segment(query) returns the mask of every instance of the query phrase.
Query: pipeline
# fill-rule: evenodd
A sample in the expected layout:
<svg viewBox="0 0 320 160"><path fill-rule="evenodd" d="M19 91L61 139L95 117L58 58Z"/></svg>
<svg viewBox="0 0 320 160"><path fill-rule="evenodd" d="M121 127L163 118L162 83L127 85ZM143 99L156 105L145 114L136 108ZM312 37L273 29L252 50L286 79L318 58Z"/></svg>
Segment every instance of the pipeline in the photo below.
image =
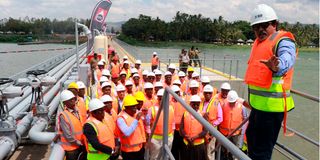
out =
<svg viewBox="0 0 320 160"><path fill-rule="evenodd" d="M5 158L5 157L13 152L16 147L14 144L14 142L8 137L0 137L0 158L1 160Z"/></svg>
<svg viewBox="0 0 320 160"><path fill-rule="evenodd" d="M62 145L56 144L54 144L54 145L51 152L49 159L50 160L63 160L65 155L65 151L64 150L61 146Z"/></svg>

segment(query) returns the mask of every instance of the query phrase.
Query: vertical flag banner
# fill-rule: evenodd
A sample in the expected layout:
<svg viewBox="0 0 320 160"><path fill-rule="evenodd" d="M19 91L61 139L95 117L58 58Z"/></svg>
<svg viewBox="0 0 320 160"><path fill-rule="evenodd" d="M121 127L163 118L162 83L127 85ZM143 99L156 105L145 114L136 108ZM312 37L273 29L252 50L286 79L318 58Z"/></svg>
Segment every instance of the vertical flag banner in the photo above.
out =
<svg viewBox="0 0 320 160"><path fill-rule="evenodd" d="M92 34L94 34L94 29L96 29L100 31L105 32L107 28L106 19L106 17L108 13L112 3L110 0L100 0L96 5L93 11L91 16L90 29ZM89 39L88 40L87 49L87 53L88 53L92 50L94 38L94 35L93 38Z"/></svg>

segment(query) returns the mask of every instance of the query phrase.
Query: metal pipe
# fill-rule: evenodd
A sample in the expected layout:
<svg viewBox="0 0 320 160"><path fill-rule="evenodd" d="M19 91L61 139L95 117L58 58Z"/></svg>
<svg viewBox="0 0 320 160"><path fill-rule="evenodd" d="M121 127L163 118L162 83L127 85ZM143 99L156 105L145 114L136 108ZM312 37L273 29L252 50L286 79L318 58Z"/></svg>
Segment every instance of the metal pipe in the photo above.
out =
<svg viewBox="0 0 320 160"><path fill-rule="evenodd" d="M295 130L287 126L286 127L289 131L293 132L298 136L311 143L319 147L319 143L316 141L310 138Z"/></svg>
<svg viewBox="0 0 320 160"><path fill-rule="evenodd" d="M174 156L173 156L169 147L167 146L169 145L164 145L164 147L166 154L164 155L168 154L170 159L171 160L175 160Z"/></svg>
<svg viewBox="0 0 320 160"><path fill-rule="evenodd" d="M29 113L20 120L17 125L16 133L19 138L18 138L20 141L20 138L29 128L33 119L33 117L32 113Z"/></svg>
<svg viewBox="0 0 320 160"><path fill-rule="evenodd" d="M41 131L45 130L48 124L48 121L42 118L38 118L35 123L32 127L29 132L29 138L34 142L38 144L48 144L52 143L53 140L56 135L56 133L52 132L43 132Z"/></svg>
<svg viewBox="0 0 320 160"><path fill-rule="evenodd" d="M286 153L276 146L275 145L274 149L287 158L291 160L295 160L293 158L286 154Z"/></svg>
<svg viewBox="0 0 320 160"><path fill-rule="evenodd" d="M65 155L65 151L64 150L61 146L60 144L54 144L54 145L51 151L50 155L49 160L63 160Z"/></svg>
<svg viewBox="0 0 320 160"><path fill-rule="evenodd" d="M277 143L275 144L281 148L295 157L300 160L305 160L306 158L297 153L284 145L279 142L275 142Z"/></svg>
<svg viewBox="0 0 320 160"><path fill-rule="evenodd" d="M6 158L9 154L13 152L15 148L14 144L10 138L6 137L0 137L0 159L2 160Z"/></svg>
<svg viewBox="0 0 320 160"><path fill-rule="evenodd" d="M298 95L308 99L312 100L316 102L320 102L319 97L316 97L312 95L306 93L293 89L291 89L291 92Z"/></svg>
<svg viewBox="0 0 320 160"><path fill-rule="evenodd" d="M75 23L75 31L76 45L76 62L77 66L76 64L77 67L77 71L79 71L79 61L78 52L79 52L78 48L79 44L78 35L78 24L76 20Z"/></svg>
<svg viewBox="0 0 320 160"><path fill-rule="evenodd" d="M165 91L170 93L175 99L181 103L184 108L204 126L215 138L227 149L236 157L242 160L249 160L250 158L245 154L237 147L224 136L207 121L201 116L193 109L182 99L177 95L168 87L167 88L166 86Z"/></svg>
<svg viewBox="0 0 320 160"><path fill-rule="evenodd" d="M162 102L163 114L163 148L162 148L164 155L163 153L163 158L161 159L166 160L168 159L167 153L165 149L165 146L169 145L168 144L168 127L167 123L168 125L169 107L169 97L168 92L165 92L163 96ZM171 128L171 125L170 126Z"/></svg>

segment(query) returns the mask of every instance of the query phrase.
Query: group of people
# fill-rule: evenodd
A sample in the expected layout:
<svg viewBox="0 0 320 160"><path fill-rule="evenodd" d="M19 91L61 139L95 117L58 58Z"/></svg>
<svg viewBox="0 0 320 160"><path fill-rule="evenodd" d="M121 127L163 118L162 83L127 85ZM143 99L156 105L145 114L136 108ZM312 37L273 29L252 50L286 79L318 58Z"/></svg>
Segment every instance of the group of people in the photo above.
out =
<svg viewBox="0 0 320 160"><path fill-rule="evenodd" d="M165 87L169 87L201 116L239 147L245 147L245 128L234 131L247 116L247 112L244 107L252 109L250 114L248 128L246 132L249 156L253 159L271 159L272 150L277 138L281 125L282 120L286 118L286 112L292 110L294 106L290 91L295 53L294 38L291 33L277 30L277 17L272 8L266 5L259 5L254 11L251 24L257 37L252 50L245 78L245 82L249 85L249 100L250 104L239 97L236 91L232 90L229 83L223 83L219 91L210 85L210 78L201 76L189 65L184 72L182 67L179 72L174 64L169 65L168 70L164 73L156 68L150 71L140 69L141 61L136 59L134 67L129 64L128 57L124 56L120 64L119 56L114 56L108 64L104 61L91 61L92 72L91 77L95 82L91 83L97 86L91 100L87 93L85 83L80 81L70 83L67 89L60 93L63 111L59 114L58 125L59 141L66 154L66 159L116 159L120 156L125 160L147 159L145 155L150 155L149 159L157 159L161 155L161 150L164 125L168 125L168 145L176 159L191 160L214 159L216 140L174 97L170 97L170 105L161 107L169 107L169 124L163 124L163 111L160 115L158 123L154 123L159 110ZM222 149L223 155L227 159L232 158L226 149ZM151 128L155 124L154 133L151 138ZM182 58L180 64L186 65L186 61ZM155 57L155 63L159 64L159 59Z"/></svg>
<svg viewBox="0 0 320 160"><path fill-rule="evenodd" d="M200 51L198 48L194 48L194 46L193 46L189 49L189 51L184 50L186 49L182 49L180 54L179 57L180 70L186 72L188 66L192 66L192 61L194 67L200 66L201 68L201 63L199 59Z"/></svg>

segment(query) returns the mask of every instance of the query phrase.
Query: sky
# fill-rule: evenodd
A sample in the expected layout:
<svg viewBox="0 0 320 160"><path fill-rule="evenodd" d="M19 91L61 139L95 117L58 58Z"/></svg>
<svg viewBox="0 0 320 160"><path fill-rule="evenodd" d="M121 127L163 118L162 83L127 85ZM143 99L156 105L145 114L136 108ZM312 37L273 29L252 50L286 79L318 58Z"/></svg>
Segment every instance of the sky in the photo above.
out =
<svg viewBox="0 0 320 160"><path fill-rule="evenodd" d="M158 17L167 22L172 20L176 13L178 11L189 14L201 14L204 16L212 19L221 16L226 20L230 21L243 20L250 21L250 14L257 4L264 3L274 8L279 18L280 22L286 21L290 23L294 23L298 22L311 24L314 23L319 24L319 0L112 0L112 4L106 21L113 22L125 21L131 18L137 18L139 14L142 14L154 17L154 18ZM0 19L12 17L13 18L23 18L27 16L30 18L39 18L46 17L51 19L55 18L61 20L67 19L69 17L88 19L91 17L91 13L96 3L101 0L0 0Z"/></svg>

